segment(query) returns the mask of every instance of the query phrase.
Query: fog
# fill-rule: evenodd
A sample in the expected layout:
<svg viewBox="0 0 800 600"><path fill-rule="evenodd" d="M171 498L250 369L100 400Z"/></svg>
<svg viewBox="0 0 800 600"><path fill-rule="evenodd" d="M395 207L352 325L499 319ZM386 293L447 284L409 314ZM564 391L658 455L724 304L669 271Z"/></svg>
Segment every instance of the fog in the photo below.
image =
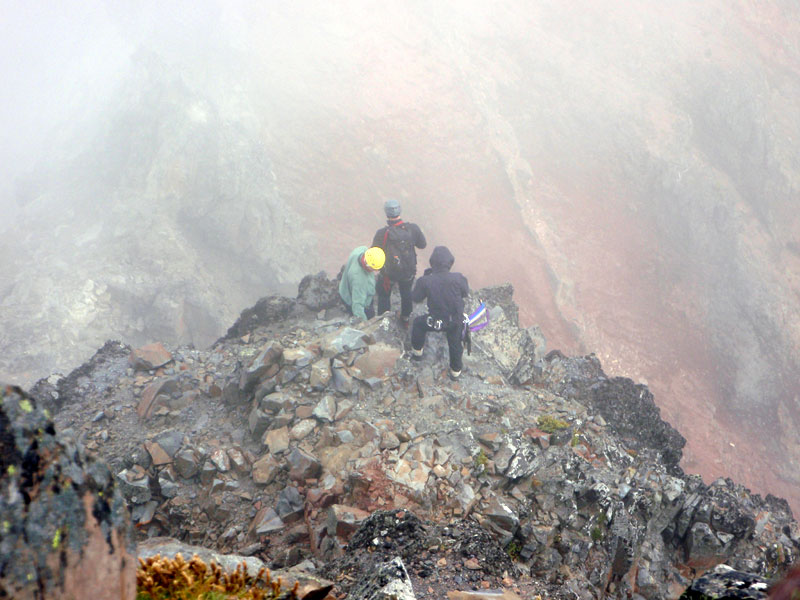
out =
<svg viewBox="0 0 800 600"><path fill-rule="evenodd" d="M509 0L487 3L278 2L70 3L48 8L4 0L0 26L2 61L0 172L0 308L0 377L22 383L77 366L109 337L134 345L157 340L208 346L244 308L266 293L293 293L300 276L323 269L334 275L353 246L368 242L382 222L382 199L400 198L406 218L422 225L432 245L448 244L473 287L511 281L526 324L539 324L552 348L599 354L606 371L649 383L664 414L688 439L686 468L707 478L731 474L762 493L795 494L800 368L800 165L795 142L800 132L800 8L777 0L735 8L720 2L558 2Z"/></svg>

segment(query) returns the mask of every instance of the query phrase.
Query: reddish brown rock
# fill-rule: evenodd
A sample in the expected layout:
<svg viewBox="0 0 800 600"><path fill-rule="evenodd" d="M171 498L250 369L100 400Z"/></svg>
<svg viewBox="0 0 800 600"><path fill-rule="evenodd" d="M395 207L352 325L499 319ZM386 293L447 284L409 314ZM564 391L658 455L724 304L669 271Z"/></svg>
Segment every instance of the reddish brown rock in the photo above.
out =
<svg viewBox="0 0 800 600"><path fill-rule="evenodd" d="M254 482L260 484L265 485L272 482L280 470L280 465L270 454L266 454L255 462L252 466L251 475Z"/></svg>
<svg viewBox="0 0 800 600"><path fill-rule="evenodd" d="M150 417L156 410L160 406L169 399L171 393L178 389L178 384L177 380L170 378L165 378L156 380L147 386L142 393L142 396L137 408L137 413L141 418L146 419ZM160 400L158 398L162 396Z"/></svg>
<svg viewBox="0 0 800 600"><path fill-rule="evenodd" d="M363 510L354 507L338 504L334 504L328 508L327 519L327 530L329 535L348 538L370 514Z"/></svg>
<svg viewBox="0 0 800 600"><path fill-rule="evenodd" d="M379 343L369 347L367 352L358 357L355 362L352 374L360 379L379 378L386 377L394 373L396 363L402 354L400 349L394 347L387 344Z"/></svg>
<svg viewBox="0 0 800 600"><path fill-rule="evenodd" d="M270 454L279 454L285 452L289 447L289 432L287 427L283 427L273 430L269 430L264 434L263 443L268 446Z"/></svg>
<svg viewBox="0 0 800 600"><path fill-rule="evenodd" d="M129 357L129 363L134 370L150 370L158 368L165 365L173 360L171 353L165 349L162 343L158 342L152 344L146 345L132 351Z"/></svg>
<svg viewBox="0 0 800 600"><path fill-rule="evenodd" d="M154 465L159 466L171 463L172 459L166 451L156 442L145 442L144 444L146 449L150 455Z"/></svg>

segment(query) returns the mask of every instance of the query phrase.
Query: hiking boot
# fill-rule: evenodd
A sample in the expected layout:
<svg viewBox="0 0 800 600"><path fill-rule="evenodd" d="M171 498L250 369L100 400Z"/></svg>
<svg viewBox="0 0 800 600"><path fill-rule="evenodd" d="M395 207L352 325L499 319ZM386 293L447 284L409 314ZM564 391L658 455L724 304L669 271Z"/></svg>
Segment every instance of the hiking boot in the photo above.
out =
<svg viewBox="0 0 800 600"><path fill-rule="evenodd" d="M417 350L412 347L411 352L410 359L413 360L417 361L421 361L423 357L423 349Z"/></svg>
<svg viewBox="0 0 800 600"><path fill-rule="evenodd" d="M454 381L459 379L461 375L462 371L455 371L451 368L449 371L449 378Z"/></svg>

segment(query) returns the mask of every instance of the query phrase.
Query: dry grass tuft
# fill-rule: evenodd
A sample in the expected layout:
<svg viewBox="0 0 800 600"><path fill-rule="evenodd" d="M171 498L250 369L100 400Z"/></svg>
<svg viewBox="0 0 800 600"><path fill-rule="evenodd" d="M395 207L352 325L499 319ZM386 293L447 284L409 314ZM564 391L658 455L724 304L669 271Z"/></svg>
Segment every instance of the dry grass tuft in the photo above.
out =
<svg viewBox="0 0 800 600"><path fill-rule="evenodd" d="M137 570L137 600L278 600L297 600L298 584L281 595L282 582L280 578L273 580L268 569L262 567L256 576L249 575L245 563L239 564L233 573L224 573L219 565L213 562L208 565L195 555L187 563L180 553L173 560L159 555L146 559L139 559L139 566Z"/></svg>

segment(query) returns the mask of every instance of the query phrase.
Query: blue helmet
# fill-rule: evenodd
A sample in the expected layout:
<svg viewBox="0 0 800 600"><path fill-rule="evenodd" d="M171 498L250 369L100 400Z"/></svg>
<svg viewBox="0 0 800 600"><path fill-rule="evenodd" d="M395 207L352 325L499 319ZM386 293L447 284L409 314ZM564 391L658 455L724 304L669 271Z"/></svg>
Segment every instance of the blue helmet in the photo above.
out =
<svg viewBox="0 0 800 600"><path fill-rule="evenodd" d="M384 204L384 210L387 218L398 218L401 212L401 208L400 204L397 200L393 199L388 199Z"/></svg>

